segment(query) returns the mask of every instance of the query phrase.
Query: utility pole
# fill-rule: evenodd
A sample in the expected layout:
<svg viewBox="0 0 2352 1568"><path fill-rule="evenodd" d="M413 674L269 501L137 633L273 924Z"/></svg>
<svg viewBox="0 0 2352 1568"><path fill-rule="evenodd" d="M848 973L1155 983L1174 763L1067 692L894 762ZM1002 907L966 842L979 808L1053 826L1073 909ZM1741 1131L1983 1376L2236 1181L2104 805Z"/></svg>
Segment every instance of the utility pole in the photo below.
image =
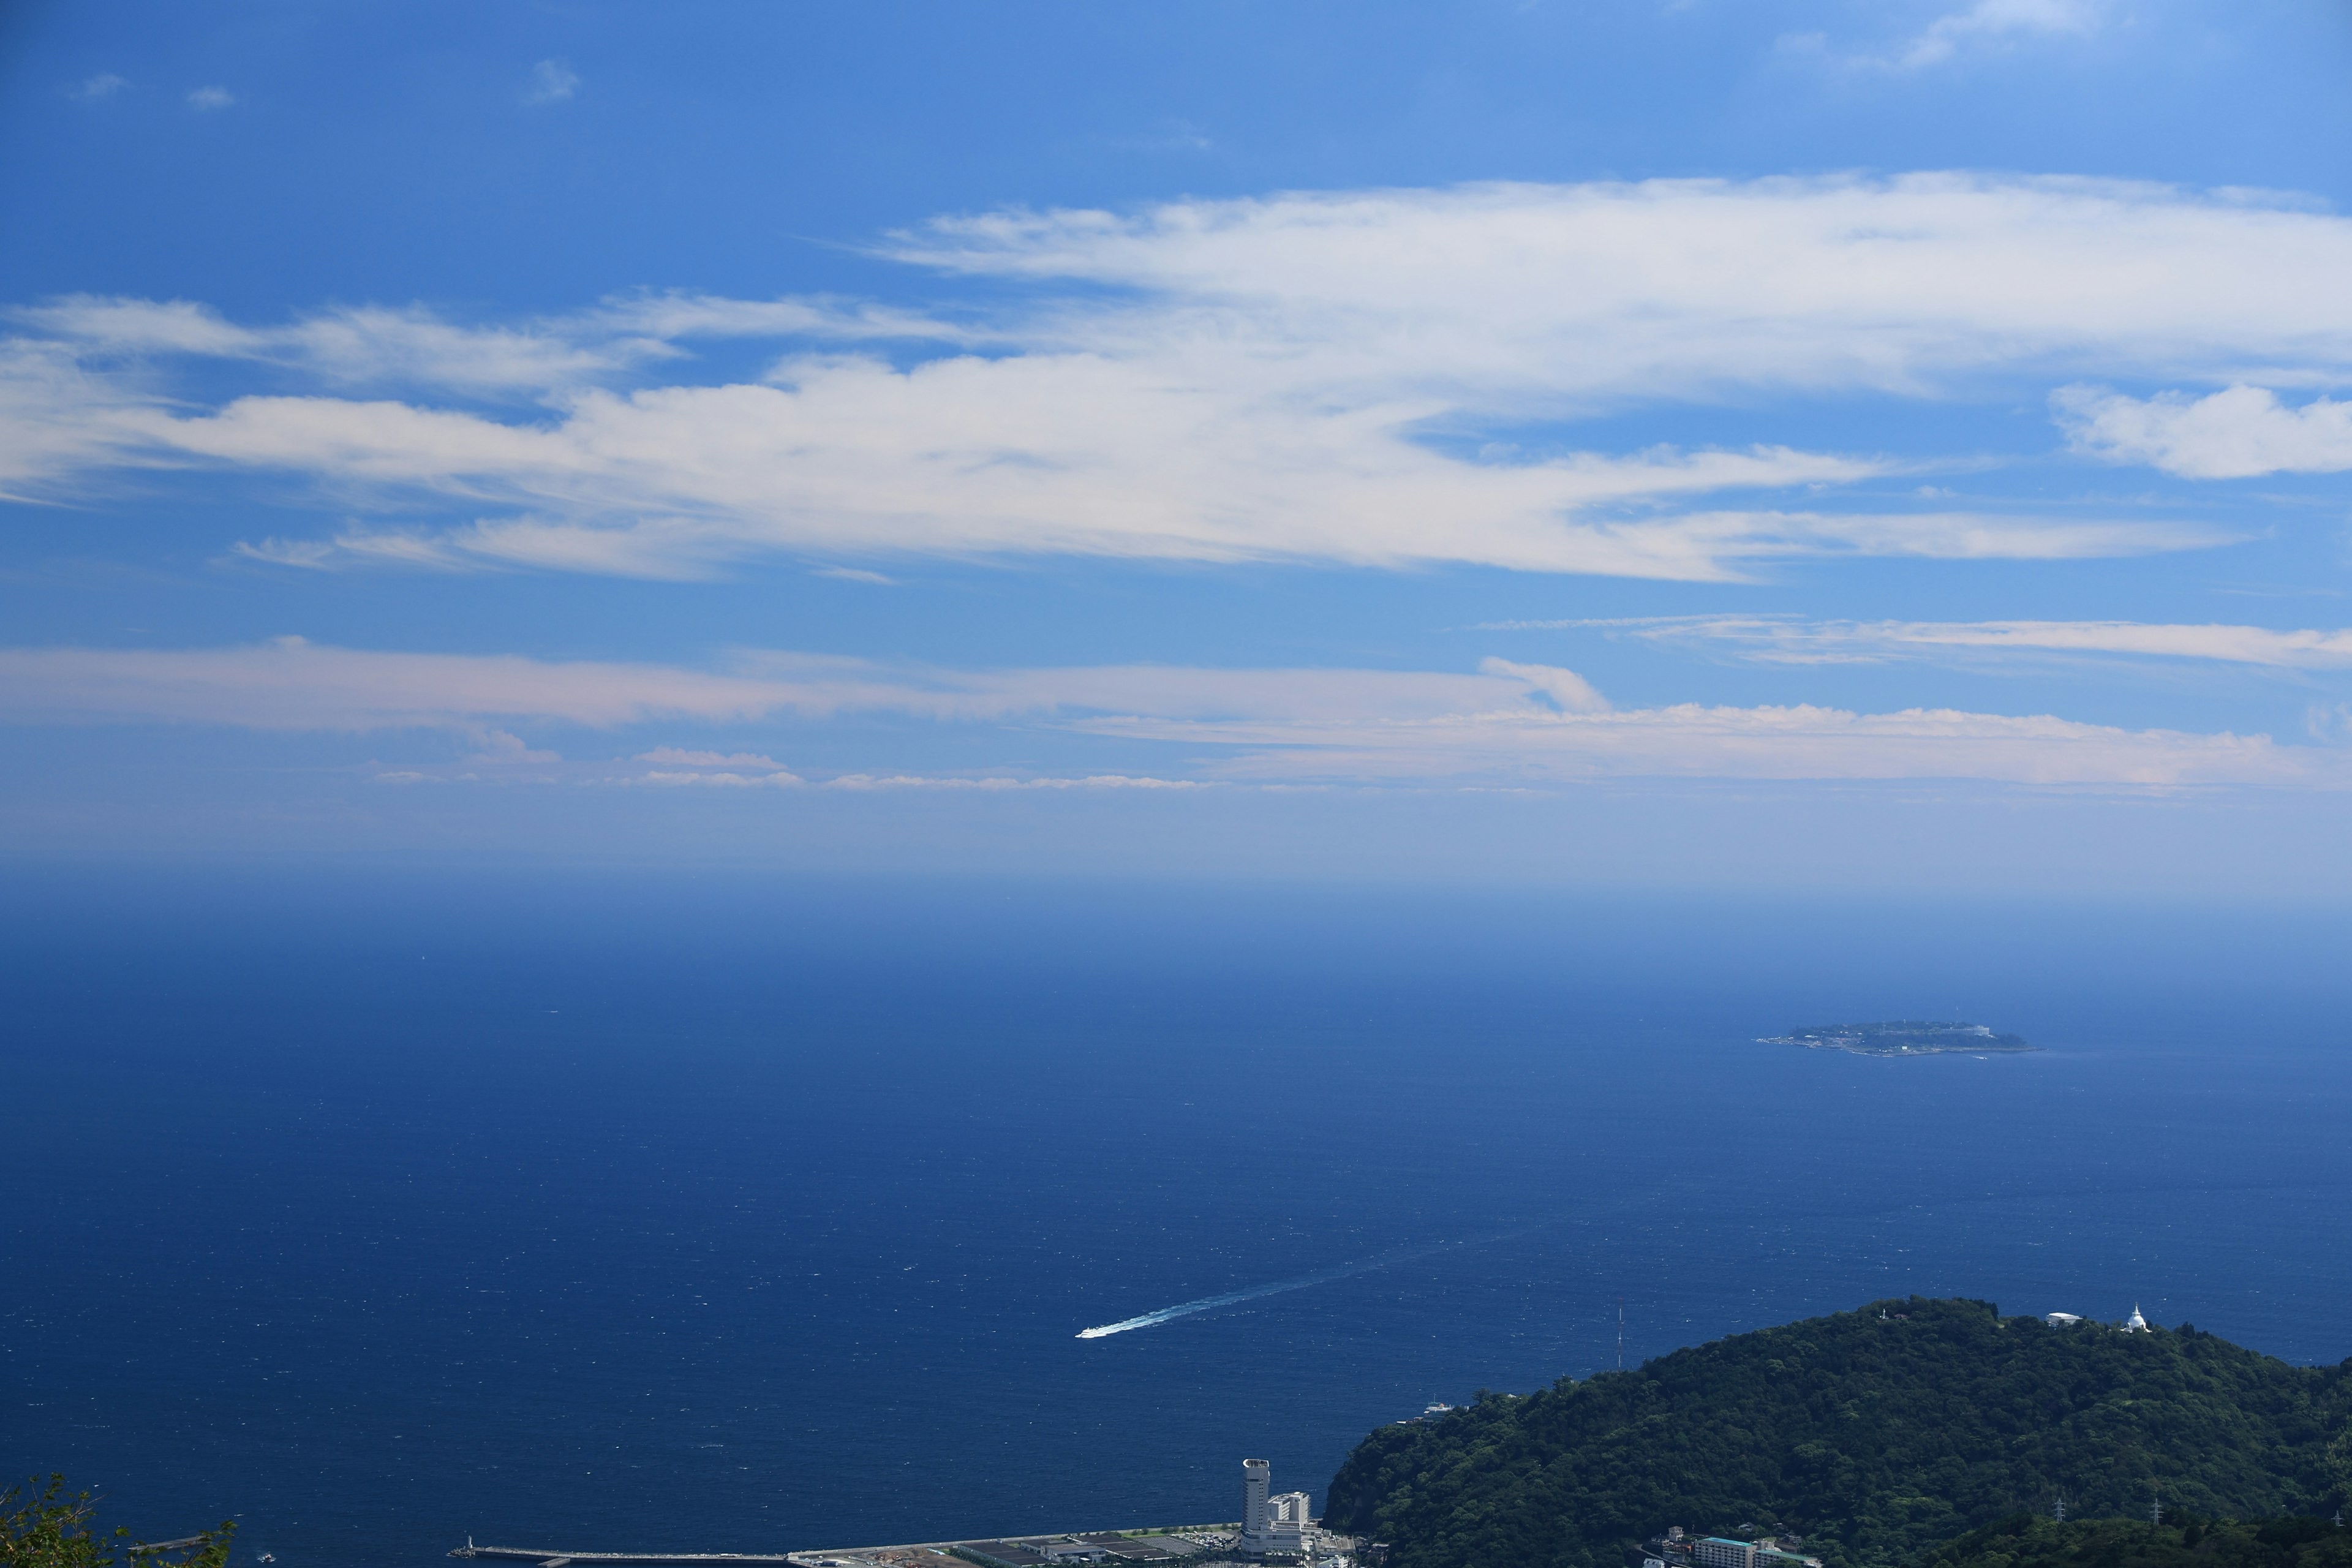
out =
<svg viewBox="0 0 2352 1568"><path fill-rule="evenodd" d="M2160 1526L2163 1511L2159 1499L2152 1486L2150 1517L2152 1526Z"/></svg>
<svg viewBox="0 0 2352 1568"><path fill-rule="evenodd" d="M2065 1505L2062 1492L2057 1497L2054 1509L2054 1521L2060 1522L2063 1522L2065 1516Z"/></svg>
<svg viewBox="0 0 2352 1568"><path fill-rule="evenodd" d="M1624 1365L1624 1300L1621 1294L1618 1304L1617 1370L1622 1372Z"/></svg>

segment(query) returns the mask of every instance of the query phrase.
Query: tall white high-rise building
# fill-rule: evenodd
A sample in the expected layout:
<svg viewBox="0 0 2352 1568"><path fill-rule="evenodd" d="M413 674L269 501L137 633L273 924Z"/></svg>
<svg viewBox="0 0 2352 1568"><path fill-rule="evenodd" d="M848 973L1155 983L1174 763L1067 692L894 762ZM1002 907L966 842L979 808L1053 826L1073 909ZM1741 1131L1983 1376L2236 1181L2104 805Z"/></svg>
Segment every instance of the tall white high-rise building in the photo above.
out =
<svg viewBox="0 0 2352 1568"><path fill-rule="evenodd" d="M1300 1552L1306 1549L1306 1532L1311 1522L1308 1494L1297 1491L1270 1498L1270 1463L1263 1459L1244 1460L1244 1491L1240 1548L1245 1552Z"/></svg>
<svg viewBox="0 0 2352 1568"><path fill-rule="evenodd" d="M1241 1545L1244 1551L1268 1551L1270 1462L1264 1459L1245 1459Z"/></svg>

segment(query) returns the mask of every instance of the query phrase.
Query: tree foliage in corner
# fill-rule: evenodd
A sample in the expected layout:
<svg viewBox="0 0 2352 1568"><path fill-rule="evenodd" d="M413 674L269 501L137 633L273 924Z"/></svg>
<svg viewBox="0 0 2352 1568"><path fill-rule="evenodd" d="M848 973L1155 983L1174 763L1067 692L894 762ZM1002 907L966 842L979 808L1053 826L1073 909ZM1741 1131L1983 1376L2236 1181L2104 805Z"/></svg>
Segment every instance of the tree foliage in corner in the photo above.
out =
<svg viewBox="0 0 2352 1568"><path fill-rule="evenodd" d="M0 1493L0 1568L111 1568L119 1563L138 1568L226 1568L235 1524L226 1521L216 1529L161 1550L130 1541L128 1528L119 1527L109 1535L99 1535L91 1527L96 1504L89 1492L67 1494L63 1475L52 1475L29 1494L25 1487L13 1487Z"/></svg>
<svg viewBox="0 0 2352 1568"><path fill-rule="evenodd" d="M1486 1394L1466 1409L1377 1430L1348 1459L1329 1488L1327 1525L1391 1542L1390 1568L1622 1568L1637 1542L1676 1523L1699 1534L1734 1533L1743 1526L1801 1533L1805 1550L1838 1568L1903 1563L1951 1536L2063 1499L2079 1516L2143 1514L2153 1499L2202 1514L2247 1518L2314 1511L2340 1497L2352 1365L2302 1369L2189 1328L2128 1335L2094 1325L2053 1330L2037 1318L2001 1318L1990 1303L1912 1298L1726 1339L1525 1396Z"/></svg>

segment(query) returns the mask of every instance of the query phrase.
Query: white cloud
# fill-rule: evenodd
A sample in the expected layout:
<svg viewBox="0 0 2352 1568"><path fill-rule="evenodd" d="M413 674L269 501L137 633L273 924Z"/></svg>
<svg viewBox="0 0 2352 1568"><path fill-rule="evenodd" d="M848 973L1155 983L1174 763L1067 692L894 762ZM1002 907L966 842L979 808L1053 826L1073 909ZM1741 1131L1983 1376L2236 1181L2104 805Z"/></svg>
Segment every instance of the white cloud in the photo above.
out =
<svg viewBox="0 0 2352 1568"><path fill-rule="evenodd" d="M803 784L806 781L786 770L751 774L730 772L704 772L689 773L653 771L639 776L635 782L656 787L702 787L730 789L791 787Z"/></svg>
<svg viewBox="0 0 2352 1568"><path fill-rule="evenodd" d="M558 763L562 760L561 754L550 750L533 749L520 738L506 731L491 728L479 731L478 740L483 750L467 759L471 763L498 765L519 764L539 765Z"/></svg>
<svg viewBox="0 0 2352 1568"><path fill-rule="evenodd" d="M2101 0L1975 0L1973 5L1938 17L1889 62L1910 69L1947 62L1967 46L2028 36L2089 36L2104 22L2106 6Z"/></svg>
<svg viewBox="0 0 2352 1568"><path fill-rule="evenodd" d="M1609 710L1610 704L1584 678L1570 670L1556 667L1517 663L1492 657L1481 660L1480 672L1523 680L1567 712L1598 712Z"/></svg>
<svg viewBox="0 0 2352 1568"><path fill-rule="evenodd" d="M1654 641L1694 643L1725 647L1751 660L1790 664L1861 662L1943 655L2086 654L2192 659L2281 668L2306 669L2352 668L2352 630L2274 629L2220 624L2011 620L1966 623L1806 621L1792 617L1695 616L1615 621L1573 620L1492 624L1488 629L1595 628Z"/></svg>
<svg viewBox="0 0 2352 1568"><path fill-rule="evenodd" d="M581 79L565 59L557 58L540 60L532 68L529 85L523 95L523 103L536 106L568 100L575 95L581 84Z"/></svg>
<svg viewBox="0 0 2352 1568"><path fill-rule="evenodd" d="M2244 478L2280 472L2338 472L2352 468L2352 403L2318 397L2298 408L2289 408L2269 389L2240 384L2198 398L2168 392L2145 400L2093 387L2067 387L2053 396L2061 423L2075 448L2113 461L2145 463L2183 477L2204 479Z"/></svg>
<svg viewBox="0 0 2352 1568"><path fill-rule="evenodd" d="M776 549L819 554L1061 552L1219 562L1292 558L1384 566L1458 560L1524 569L1689 580L1735 580L1744 562L1824 553L2033 558L2118 555L2221 542L2219 530L2168 521L2064 521L1977 514L1727 510L1611 517L1612 510L1728 489L1781 489L1867 479L1885 464L1781 449L1572 457L1520 465L1463 463L1390 431L1298 410L1226 411L1108 366L957 359L902 372L870 360L808 364L795 384L583 394L554 426L514 426L467 414L322 399L247 398L207 418L151 423L157 442L180 455L425 490L516 510L430 537L352 531L297 564L382 555L432 563L486 563L651 577L703 575L730 561Z"/></svg>
<svg viewBox="0 0 2352 1568"><path fill-rule="evenodd" d="M651 666L590 663L555 664L525 658L366 651L324 647L289 637L257 647L191 651L16 649L0 651L0 711L18 719L192 721L268 729L367 731L412 726L476 731L487 721L536 720L605 727L673 714L716 722L746 720L789 710L798 692L782 684Z"/></svg>
<svg viewBox="0 0 2352 1568"><path fill-rule="evenodd" d="M1926 174L1885 182L1834 179L1384 191L946 219L887 241L880 254L952 275L993 275L1013 287L964 321L843 301L640 295L568 317L464 327L419 308L329 310L280 328L241 328L192 305L80 299L21 313L45 352L94 365L130 354L207 353L288 365L317 384L165 417L127 380L111 426L137 437L74 446L55 473L117 459L314 475L337 503L467 519L252 547L290 563L499 564L681 578L772 552L834 559L1054 552L1201 561L1453 562L1721 582L1772 558L1856 552L1930 556L2085 556L2214 543L2217 530L2116 516L2083 521L1852 507L1836 491L1923 466L1765 445L1719 451L1578 452L1530 443L1529 426L1665 402L1820 396L1946 397L2103 374L2307 384L2352 374L2352 222L2319 211L2119 183ZM760 383L614 385L684 360L678 342L707 335L784 337L794 349ZM344 394L362 383L529 400L520 413Z"/></svg>
<svg viewBox="0 0 2352 1568"><path fill-rule="evenodd" d="M100 101L111 98L129 86L127 79L117 74L108 72L93 75L76 85L70 91L70 96L79 100L86 102Z"/></svg>
<svg viewBox="0 0 2352 1568"><path fill-rule="evenodd" d="M186 101L191 108L200 112L216 111L235 105L238 100L236 95L225 87L211 85L196 88L186 94Z"/></svg>
<svg viewBox="0 0 2352 1568"><path fill-rule="evenodd" d="M751 767L779 771L784 766L765 754L749 752L723 753L712 751L662 747L636 754L635 760L673 767L684 766L705 767Z"/></svg>
<svg viewBox="0 0 2352 1568"><path fill-rule="evenodd" d="M1187 792L1236 788L1230 781L1173 778L1123 773L1072 776L991 774L971 775L852 773L813 781L768 763L766 772L681 773L658 769L621 773L592 764L576 764L561 772L543 772L520 778L480 774L451 768L381 772L369 775L374 783L457 783L566 784L626 788L748 790L814 788L855 794L915 792L978 793L982 794L1144 791Z"/></svg>
<svg viewBox="0 0 2352 1568"><path fill-rule="evenodd" d="M154 425L157 439L180 454L434 491L514 511L434 536L435 558L647 576L693 575L767 550L819 553L1054 552L1220 562L1288 558L1391 565L1438 560L1696 581L1738 577L1739 562L1817 553L2055 557L2120 554L2218 542L2218 531L2178 524L1968 515L1748 511L1610 518L1612 509L1727 489L1778 489L1866 478L1884 465L1781 449L1574 458L1512 466L1458 462L1412 441L1281 410L1250 420L1106 368L958 359L905 374L872 361L809 365L792 387L670 388L630 396L584 394L555 426L519 426L465 414L320 399L244 399L214 416ZM363 530L338 541L340 551L370 554L382 546Z"/></svg>
<svg viewBox="0 0 2352 1568"><path fill-rule="evenodd" d="M2352 305L2324 287L2352 252L2352 224L2325 214L2119 182L1923 174L1894 179L1692 180L1565 186L1504 184L1165 204L1132 215L1069 211L944 219L897 239L887 253L920 265L1055 283L1073 279L1129 291L1126 300L1040 306L1035 331L1070 345L1124 351L1147 343L1201 367L1245 361L1273 384L1420 389L1465 409L1617 405L1628 398L1699 396L1737 389L1922 392L1974 371L2066 363L2210 363L2274 357L2352 362Z"/></svg>
<svg viewBox="0 0 2352 1568"><path fill-rule="evenodd" d="M547 323L549 329L593 337L618 333L662 341L701 338L803 338L875 342L929 342L961 346L1015 345L1021 339L1006 330L961 322L870 302L822 295L760 300L739 300L672 291L610 299L593 310Z"/></svg>
<svg viewBox="0 0 2352 1568"><path fill-rule="evenodd" d="M465 327L421 308L348 307L319 311L283 327L255 329L231 323L201 303L81 295L8 311L16 320L97 358L166 353L256 361L304 371L331 384L387 384L423 386L467 394L533 393L578 384L678 353L649 336L611 331L583 337L571 322L533 322L513 327Z"/></svg>
<svg viewBox="0 0 2352 1568"><path fill-rule="evenodd" d="M1087 790L1194 790L1224 787L1219 781L1187 780L1121 774L1105 774L1076 777L1018 777L997 775L973 777L900 774L880 775L860 773L841 775L824 782L825 788L856 791L925 790L994 792L1039 790L1049 791Z"/></svg>
<svg viewBox="0 0 2352 1568"><path fill-rule="evenodd" d="M8 312L15 319L54 337L69 340L110 354L165 353L213 356L248 356L256 354L268 337L229 322L208 306L186 300L162 301L77 294L59 298L39 306L21 307Z"/></svg>
<svg viewBox="0 0 2352 1568"><path fill-rule="evenodd" d="M1354 669L1234 670L1168 666L950 671L796 654L744 655L723 675L676 668L334 649L289 639L260 648L184 650L0 649L0 713L20 721L148 721L354 731L425 725L480 735L488 723L533 720L603 726L681 718L723 722L875 711L952 722L1026 723L1131 743L1158 742L1224 754L1189 781L1097 773L1060 784L1036 780L922 782L910 775L845 774L837 788L1151 788L1188 782L1431 782L1517 786L1608 777L1670 776L1766 779L1978 779L2025 784L2110 787L2251 784L2339 788L2352 784L2351 754L2324 746L2280 747L2267 736L2127 730L2055 718L1916 709L1875 715L1812 706L1612 708L1570 670L1491 660L1476 674ZM655 752L641 783L673 787L783 788L803 781L761 755Z"/></svg>
<svg viewBox="0 0 2352 1568"><path fill-rule="evenodd" d="M0 338L0 499L35 500L88 492L94 474L116 478L122 470L185 465L187 460L153 441L157 422L168 418L163 399L142 378L94 371L64 344L34 340Z"/></svg>

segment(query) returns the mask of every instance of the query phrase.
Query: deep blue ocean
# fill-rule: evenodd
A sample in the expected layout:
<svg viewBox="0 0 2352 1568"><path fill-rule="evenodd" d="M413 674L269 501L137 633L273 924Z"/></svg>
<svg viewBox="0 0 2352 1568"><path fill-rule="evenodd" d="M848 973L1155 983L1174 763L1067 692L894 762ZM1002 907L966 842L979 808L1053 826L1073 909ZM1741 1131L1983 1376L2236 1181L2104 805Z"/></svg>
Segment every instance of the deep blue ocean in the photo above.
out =
<svg viewBox="0 0 2352 1568"><path fill-rule="evenodd" d="M2339 912L1643 898L1431 891L416 874L140 877L47 870L8 880L0 994L0 1458L8 1476L62 1470L149 1537L238 1516L241 1563L423 1566L466 1540L554 1548L759 1551L1233 1518L1242 1457L1270 1458L1277 1489L1317 1492L1363 1432L1426 1405L1614 1365L1621 1300L1628 1363L1735 1331L1915 1291L2199 1326L2298 1363L2352 1354L2352 924ZM2027 1035L2042 1055L1885 1061L1755 1043L1802 1022L1960 1016ZM1077 1331L1170 1305L1391 1256L1385 1266L1097 1341Z"/></svg>

